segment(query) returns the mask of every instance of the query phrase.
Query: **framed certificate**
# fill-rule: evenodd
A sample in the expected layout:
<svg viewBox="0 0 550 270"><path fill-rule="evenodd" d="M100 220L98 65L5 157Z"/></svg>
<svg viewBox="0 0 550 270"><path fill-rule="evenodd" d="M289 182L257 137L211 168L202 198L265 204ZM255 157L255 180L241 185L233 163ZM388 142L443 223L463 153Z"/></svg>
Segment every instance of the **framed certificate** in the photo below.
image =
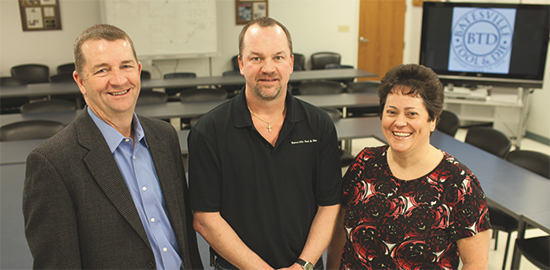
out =
<svg viewBox="0 0 550 270"><path fill-rule="evenodd" d="M243 25L256 18L261 17L268 17L268 0L236 0L236 25Z"/></svg>
<svg viewBox="0 0 550 270"><path fill-rule="evenodd" d="M19 4L23 31L52 30L61 30L61 22L59 8L59 0L19 0Z"/></svg>

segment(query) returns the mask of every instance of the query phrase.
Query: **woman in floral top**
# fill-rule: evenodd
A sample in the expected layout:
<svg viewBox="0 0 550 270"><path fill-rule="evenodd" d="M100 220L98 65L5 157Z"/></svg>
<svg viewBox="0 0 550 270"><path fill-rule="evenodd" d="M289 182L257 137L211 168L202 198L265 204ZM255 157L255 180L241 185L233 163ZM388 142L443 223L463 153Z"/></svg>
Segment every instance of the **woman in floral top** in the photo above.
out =
<svg viewBox="0 0 550 270"><path fill-rule="evenodd" d="M343 180L344 194L340 219L328 251L327 269L457 269L461 259L464 269L487 269L488 260L490 223L485 196L478 180L470 170L451 155L431 146L429 139L436 126L443 104L443 89L437 76L431 69L415 64L399 65L389 71L383 79L379 88L380 108L383 132L388 144L382 147L366 148L360 152L346 173Z"/></svg>

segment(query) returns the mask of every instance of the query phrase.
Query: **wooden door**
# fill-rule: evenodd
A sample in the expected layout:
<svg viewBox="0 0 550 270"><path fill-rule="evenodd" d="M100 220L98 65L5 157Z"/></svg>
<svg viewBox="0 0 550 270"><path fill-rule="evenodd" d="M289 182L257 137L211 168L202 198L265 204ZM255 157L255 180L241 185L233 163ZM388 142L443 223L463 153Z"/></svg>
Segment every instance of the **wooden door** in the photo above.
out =
<svg viewBox="0 0 550 270"><path fill-rule="evenodd" d="M404 26L406 5L405 0L360 0L360 9L358 51L358 68L373 73L378 74L378 77L365 78L361 80L373 80L377 81L381 80L387 71L403 62L404 36Z"/></svg>

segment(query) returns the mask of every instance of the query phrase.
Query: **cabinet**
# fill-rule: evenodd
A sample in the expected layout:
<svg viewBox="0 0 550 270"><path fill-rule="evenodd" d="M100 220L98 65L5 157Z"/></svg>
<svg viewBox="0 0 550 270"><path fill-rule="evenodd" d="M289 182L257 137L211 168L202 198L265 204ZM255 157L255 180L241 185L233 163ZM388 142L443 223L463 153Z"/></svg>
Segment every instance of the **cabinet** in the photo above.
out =
<svg viewBox="0 0 550 270"><path fill-rule="evenodd" d="M521 140L525 134L527 120L529 107L529 94L532 89L498 87L489 87L472 90L465 88L445 87L445 96L444 109L454 112L459 118L462 126L484 123L492 123L494 128L506 134L513 142L516 147L519 147Z"/></svg>

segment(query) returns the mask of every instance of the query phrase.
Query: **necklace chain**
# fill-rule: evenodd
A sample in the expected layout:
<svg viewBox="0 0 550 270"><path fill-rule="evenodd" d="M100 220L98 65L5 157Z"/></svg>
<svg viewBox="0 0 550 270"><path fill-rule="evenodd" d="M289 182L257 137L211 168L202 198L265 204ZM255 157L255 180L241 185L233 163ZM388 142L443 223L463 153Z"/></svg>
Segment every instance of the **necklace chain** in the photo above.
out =
<svg viewBox="0 0 550 270"><path fill-rule="evenodd" d="M253 112L251 110L249 106L247 106L250 113L258 119L266 124L267 124L267 128L269 133L271 133L272 128L271 123L275 122L276 121L283 115L285 108L285 106L283 106L283 110L282 110L280 115L275 119L269 122L262 119L257 115Z"/></svg>

